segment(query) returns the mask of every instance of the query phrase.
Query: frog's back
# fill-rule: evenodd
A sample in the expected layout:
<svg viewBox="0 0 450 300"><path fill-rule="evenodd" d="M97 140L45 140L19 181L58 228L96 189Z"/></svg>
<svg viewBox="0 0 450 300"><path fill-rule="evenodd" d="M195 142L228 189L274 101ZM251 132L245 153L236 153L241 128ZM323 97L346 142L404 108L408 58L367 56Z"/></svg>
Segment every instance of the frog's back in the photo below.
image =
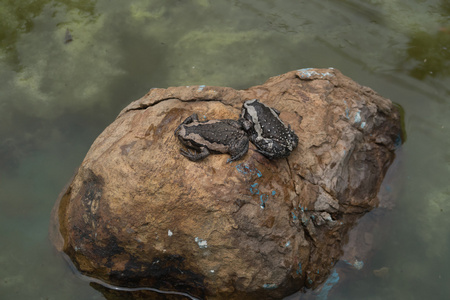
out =
<svg viewBox="0 0 450 300"><path fill-rule="evenodd" d="M256 131L259 132L259 136L266 138L273 139L285 135L288 128L274 111L264 104L255 99L256 100L251 101L247 101L250 103L246 103L247 111L251 115L252 120L256 127Z"/></svg>
<svg viewBox="0 0 450 300"><path fill-rule="evenodd" d="M230 143L235 140L240 139L245 135L245 132L237 127L237 122L233 120L211 120L209 121L203 122L195 124L189 124L185 125L185 128L187 136L191 134L196 134L200 135L207 141L211 143L215 143L223 145L231 144Z"/></svg>

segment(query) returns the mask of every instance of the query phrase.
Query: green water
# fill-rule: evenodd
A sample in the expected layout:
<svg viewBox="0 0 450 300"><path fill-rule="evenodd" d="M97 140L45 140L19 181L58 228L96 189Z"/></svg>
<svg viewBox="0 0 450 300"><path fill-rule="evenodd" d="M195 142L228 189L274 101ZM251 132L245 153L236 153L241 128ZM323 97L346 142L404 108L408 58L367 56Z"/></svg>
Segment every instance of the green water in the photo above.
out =
<svg viewBox="0 0 450 300"><path fill-rule="evenodd" d="M169 1L157 0L120 1L116 0L81 1L59 0L0 1L0 299L103 299L102 295L74 275L53 249L48 240L48 226L51 209L59 193L85 155L94 139L128 103L141 97L152 87L204 84L245 88L262 83L269 77L304 67L334 67L363 85L367 85L404 108L407 139L401 150L400 177L393 189L395 207L389 215L388 224L374 232L375 245L373 255L360 274L343 281L330 291L327 299L450 299L450 88L450 3L445 0L333 0L234 1L214 0ZM389 268L389 275L384 278L373 276L372 269ZM66 29L70 30L74 41L64 43Z"/></svg>

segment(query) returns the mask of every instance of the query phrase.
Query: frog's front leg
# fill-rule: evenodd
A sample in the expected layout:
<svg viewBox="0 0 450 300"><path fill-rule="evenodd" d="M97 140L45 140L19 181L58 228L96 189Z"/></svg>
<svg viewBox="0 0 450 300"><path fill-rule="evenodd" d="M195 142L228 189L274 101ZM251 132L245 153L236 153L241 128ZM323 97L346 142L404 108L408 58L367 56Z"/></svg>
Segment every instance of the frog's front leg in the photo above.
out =
<svg viewBox="0 0 450 300"><path fill-rule="evenodd" d="M261 154L270 159L276 158L275 157L274 153L265 151L264 150L256 149L255 151Z"/></svg>
<svg viewBox="0 0 450 300"><path fill-rule="evenodd" d="M246 119L241 117L241 118L238 119L238 122L241 128L245 130L243 131L247 131L249 130L253 127L253 123L250 121Z"/></svg>
<svg viewBox="0 0 450 300"><path fill-rule="evenodd" d="M187 151L183 149L180 150L180 153L187 158L192 161L198 161L203 159L210 155L208 148L204 147L200 147L200 153L194 152L189 149Z"/></svg>
<svg viewBox="0 0 450 300"><path fill-rule="evenodd" d="M177 133L183 125L188 124L194 122L198 122L198 115L195 113L185 119L175 130L174 132L175 136Z"/></svg>
<svg viewBox="0 0 450 300"><path fill-rule="evenodd" d="M281 112L278 110L274 108L271 108L271 110L273 110L277 115L278 116L279 116Z"/></svg>

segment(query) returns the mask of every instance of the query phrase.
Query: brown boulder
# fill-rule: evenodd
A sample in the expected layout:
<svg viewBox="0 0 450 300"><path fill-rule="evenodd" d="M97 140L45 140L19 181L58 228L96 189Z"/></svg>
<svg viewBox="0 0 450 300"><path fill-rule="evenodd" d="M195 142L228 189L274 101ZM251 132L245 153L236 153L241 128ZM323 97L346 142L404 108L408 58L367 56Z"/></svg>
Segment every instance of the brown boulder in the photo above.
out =
<svg viewBox="0 0 450 300"><path fill-rule="evenodd" d="M377 206L377 193L384 175L394 156L394 149L401 140L399 113L392 103L369 88L361 86L334 69L302 69L271 78L262 85L243 90L222 87L194 86L153 89L143 97L127 106L94 142L74 177L62 194L54 209L53 240L58 249L64 251L81 273L113 285L131 288L151 287L166 291L184 292L203 299L278 299L293 293L303 287L314 288L324 281L341 255L347 232L364 213ZM255 98L281 111L281 119L290 124L300 139L298 147L285 159L269 160L255 151L252 144L248 153L239 161L228 163L229 154L212 155L199 162L191 162L179 153L182 146L173 133L180 122L194 113L205 119L237 119L243 102ZM137 291L134 297L145 298L145 290Z"/></svg>

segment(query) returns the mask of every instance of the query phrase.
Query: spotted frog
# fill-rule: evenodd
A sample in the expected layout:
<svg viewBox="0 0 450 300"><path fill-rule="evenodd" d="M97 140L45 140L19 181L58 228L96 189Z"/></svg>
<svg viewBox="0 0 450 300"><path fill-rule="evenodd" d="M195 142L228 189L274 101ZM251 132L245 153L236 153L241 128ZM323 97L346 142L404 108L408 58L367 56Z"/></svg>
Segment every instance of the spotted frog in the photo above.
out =
<svg viewBox="0 0 450 300"><path fill-rule="evenodd" d="M248 134L251 142L257 147L257 151L270 159L286 157L298 146L298 137L290 127L290 125L286 125L279 117L280 113L279 111L266 105L255 99L244 102L239 120L240 124Z"/></svg>
<svg viewBox="0 0 450 300"><path fill-rule="evenodd" d="M240 159L247 153L249 145L249 140L247 134L241 127L241 123L235 120L227 119L203 121L199 121L197 114L193 114L182 122L176 129L174 133L178 138L188 149L187 150L181 149L180 153L191 161L198 161L213 153L229 153L231 157L228 162ZM189 148L196 150L192 151Z"/></svg>

